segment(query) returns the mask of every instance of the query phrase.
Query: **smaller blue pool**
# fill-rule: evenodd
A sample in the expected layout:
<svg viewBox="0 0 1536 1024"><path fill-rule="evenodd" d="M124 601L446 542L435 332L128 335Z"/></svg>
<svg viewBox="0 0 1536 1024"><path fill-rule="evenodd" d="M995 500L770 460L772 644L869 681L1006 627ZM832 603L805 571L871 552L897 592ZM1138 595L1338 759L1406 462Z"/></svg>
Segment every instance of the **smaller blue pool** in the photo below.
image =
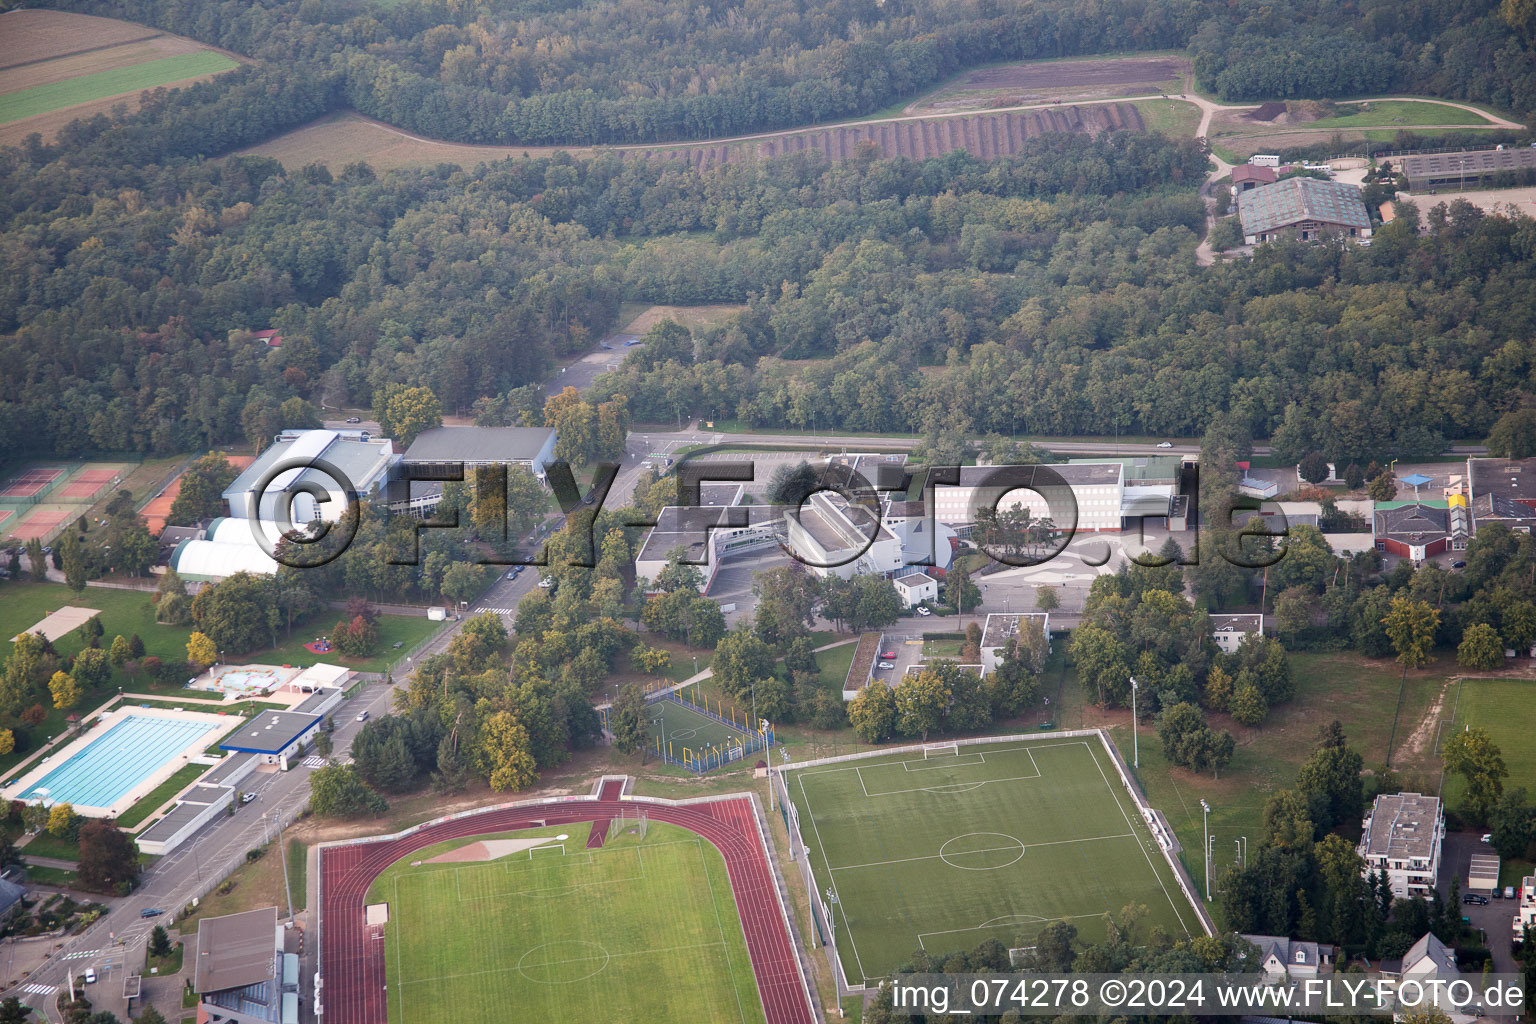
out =
<svg viewBox="0 0 1536 1024"><path fill-rule="evenodd" d="M208 723L153 716L128 715L19 795L22 800L44 800L84 807L108 807L159 770L170 760L211 730Z"/></svg>

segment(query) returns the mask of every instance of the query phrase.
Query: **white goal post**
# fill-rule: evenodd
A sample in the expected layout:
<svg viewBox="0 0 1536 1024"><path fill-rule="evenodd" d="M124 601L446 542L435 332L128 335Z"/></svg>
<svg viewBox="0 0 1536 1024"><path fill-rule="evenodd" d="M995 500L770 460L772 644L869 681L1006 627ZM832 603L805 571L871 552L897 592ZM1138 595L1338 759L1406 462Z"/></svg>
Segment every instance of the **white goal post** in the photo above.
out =
<svg viewBox="0 0 1536 1024"><path fill-rule="evenodd" d="M943 743L923 744L924 759L947 756L959 756L959 745L955 742Z"/></svg>

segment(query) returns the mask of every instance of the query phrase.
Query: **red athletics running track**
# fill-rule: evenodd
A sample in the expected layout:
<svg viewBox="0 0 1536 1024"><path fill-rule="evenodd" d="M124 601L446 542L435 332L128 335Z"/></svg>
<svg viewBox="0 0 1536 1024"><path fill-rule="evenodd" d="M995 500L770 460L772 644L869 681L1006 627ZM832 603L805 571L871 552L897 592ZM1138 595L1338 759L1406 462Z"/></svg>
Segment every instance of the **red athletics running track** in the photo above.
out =
<svg viewBox="0 0 1536 1024"><path fill-rule="evenodd" d="M815 1024L794 948L781 912L772 872L762 845L750 801L745 798L685 805L594 799L506 808L437 824L400 839L329 847L321 849L322 926L321 945L322 1002L326 1024L387 1024L387 1010L384 941L369 938L364 920L367 888L384 869L415 850L447 840L529 827L538 821L550 825L608 819L644 806L652 820L683 826L713 843L723 856L744 929L748 951L769 1024Z"/></svg>

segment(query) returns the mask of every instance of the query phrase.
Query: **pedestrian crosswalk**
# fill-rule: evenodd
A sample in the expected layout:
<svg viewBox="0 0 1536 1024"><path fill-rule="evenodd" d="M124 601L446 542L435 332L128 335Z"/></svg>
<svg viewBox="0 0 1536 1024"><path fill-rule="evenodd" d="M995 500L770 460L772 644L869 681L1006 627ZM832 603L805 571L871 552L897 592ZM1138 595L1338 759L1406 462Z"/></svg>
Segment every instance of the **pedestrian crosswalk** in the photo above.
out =
<svg viewBox="0 0 1536 1024"><path fill-rule="evenodd" d="M26 994L44 996L50 995L57 990L57 986L53 986L38 984L26 984L21 986L21 991Z"/></svg>
<svg viewBox="0 0 1536 1024"><path fill-rule="evenodd" d="M517 610L516 608L501 608L485 608L481 610L483 611L493 612L502 615L515 615Z"/></svg>
<svg viewBox="0 0 1536 1024"><path fill-rule="evenodd" d="M313 768L317 768L324 767L327 763L327 759L319 756L308 756L303 759L301 763L304 767Z"/></svg>
<svg viewBox="0 0 1536 1024"><path fill-rule="evenodd" d="M83 950L70 952L62 958L66 960L71 960L82 959L97 956L101 950Z"/></svg>

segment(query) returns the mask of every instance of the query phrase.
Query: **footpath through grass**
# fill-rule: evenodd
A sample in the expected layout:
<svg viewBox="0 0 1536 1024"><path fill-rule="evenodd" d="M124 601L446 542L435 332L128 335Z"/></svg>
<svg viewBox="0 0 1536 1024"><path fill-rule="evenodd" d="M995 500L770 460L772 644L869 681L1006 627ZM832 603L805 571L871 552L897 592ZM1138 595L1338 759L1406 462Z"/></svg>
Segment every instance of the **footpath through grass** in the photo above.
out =
<svg viewBox="0 0 1536 1024"><path fill-rule="evenodd" d="M414 852L383 872L369 890L368 901L390 903L390 921L386 931L389 1024L503 1019L512 1006L518 1018L556 1023L619 1020L636 1024L706 1021L716 1024L759 1024L765 1020L722 856L709 844L683 828L651 822L646 835L619 834L599 850L584 850L590 826L584 823L454 841ZM482 862L426 864L430 858L480 839L525 839L540 836L556 846Z"/></svg>
<svg viewBox="0 0 1536 1024"><path fill-rule="evenodd" d="M201 51L147 61L126 67L81 76L0 95L0 125L67 107L151 88L199 76L230 70L238 66L237 62L225 55L212 51Z"/></svg>

